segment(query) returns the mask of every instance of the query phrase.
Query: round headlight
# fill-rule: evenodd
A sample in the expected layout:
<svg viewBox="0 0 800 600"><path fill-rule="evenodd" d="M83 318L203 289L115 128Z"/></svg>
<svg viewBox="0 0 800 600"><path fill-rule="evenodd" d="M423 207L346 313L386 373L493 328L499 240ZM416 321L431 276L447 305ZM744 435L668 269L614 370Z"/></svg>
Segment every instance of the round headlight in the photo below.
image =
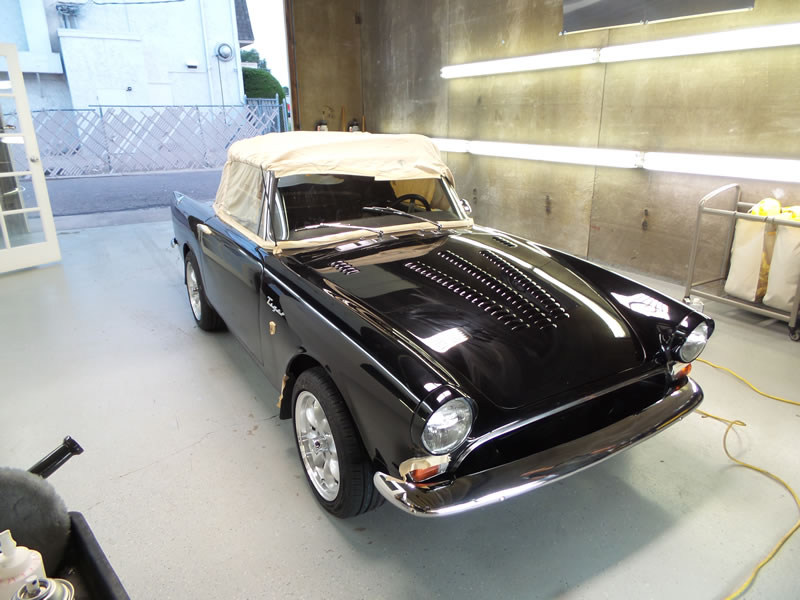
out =
<svg viewBox="0 0 800 600"><path fill-rule="evenodd" d="M454 398L441 406L430 416L422 432L422 442L426 449L433 454L444 454L459 446L466 438L472 427L472 409L469 403L463 398Z"/></svg>
<svg viewBox="0 0 800 600"><path fill-rule="evenodd" d="M681 346L679 350L679 356L682 361L686 363L693 361L701 354L708 340L708 328L707 324L703 322L698 325L695 329L690 332L685 341Z"/></svg>

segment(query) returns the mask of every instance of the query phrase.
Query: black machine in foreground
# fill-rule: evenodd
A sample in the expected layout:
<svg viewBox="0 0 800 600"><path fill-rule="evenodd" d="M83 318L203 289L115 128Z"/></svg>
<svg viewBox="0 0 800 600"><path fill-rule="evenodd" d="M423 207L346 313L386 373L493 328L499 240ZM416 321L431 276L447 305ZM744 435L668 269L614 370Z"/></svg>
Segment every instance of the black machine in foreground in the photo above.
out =
<svg viewBox="0 0 800 600"><path fill-rule="evenodd" d="M558 480L609 457L679 421L702 401L702 391L687 374L715 327L712 319L651 289L578 258L502 231L474 225L469 204L456 194L452 176L432 142L423 136L293 131L245 140L232 144L214 205L200 203L176 192L172 208L176 244L182 254L190 308L200 329L213 330L227 326L280 391L280 418L294 420L298 452L313 493L327 511L344 518L372 509L383 499L416 516L443 516L498 502Z"/></svg>
<svg viewBox="0 0 800 600"><path fill-rule="evenodd" d="M129 597L96 539L84 516L79 512L68 512L63 501L45 479L66 463L71 457L83 453L83 448L68 435L63 443L27 471L20 469L0 468L0 531L9 530L18 544L37 551L41 554L48 578L67 581L77 600L129 600ZM49 598L54 595L43 587L41 593L21 596L27 598Z"/></svg>

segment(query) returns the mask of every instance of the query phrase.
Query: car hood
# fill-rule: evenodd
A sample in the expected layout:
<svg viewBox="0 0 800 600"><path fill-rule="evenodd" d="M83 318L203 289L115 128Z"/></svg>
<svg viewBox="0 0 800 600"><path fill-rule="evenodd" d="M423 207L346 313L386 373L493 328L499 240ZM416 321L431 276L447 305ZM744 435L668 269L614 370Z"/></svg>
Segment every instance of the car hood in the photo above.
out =
<svg viewBox="0 0 800 600"><path fill-rule="evenodd" d="M634 331L611 302L563 260L534 244L492 231L474 230L437 235L414 235L386 241L369 240L294 257L301 267L313 269L318 274L310 279L341 302L342 306L381 323L383 329L406 339L448 371L473 394L479 394L502 410L529 406L570 389L606 379L641 365L645 354Z"/></svg>

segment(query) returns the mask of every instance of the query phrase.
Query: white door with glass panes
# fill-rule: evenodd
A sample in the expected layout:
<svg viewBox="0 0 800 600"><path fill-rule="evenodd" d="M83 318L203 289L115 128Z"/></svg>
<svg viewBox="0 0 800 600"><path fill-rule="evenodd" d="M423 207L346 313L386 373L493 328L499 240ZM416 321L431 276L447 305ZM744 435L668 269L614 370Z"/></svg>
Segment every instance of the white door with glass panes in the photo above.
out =
<svg viewBox="0 0 800 600"><path fill-rule="evenodd" d="M59 260L60 254L50 203L22 74L20 70L16 46L12 44L0 44L0 273L39 265Z"/></svg>

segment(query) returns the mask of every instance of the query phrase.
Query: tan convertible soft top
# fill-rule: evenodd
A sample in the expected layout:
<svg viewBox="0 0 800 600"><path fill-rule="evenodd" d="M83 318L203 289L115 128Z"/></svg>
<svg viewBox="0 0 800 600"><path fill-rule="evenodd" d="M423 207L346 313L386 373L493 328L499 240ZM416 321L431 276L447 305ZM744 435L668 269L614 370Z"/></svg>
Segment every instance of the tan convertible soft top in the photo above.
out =
<svg viewBox="0 0 800 600"><path fill-rule="evenodd" d="M343 174L369 176L379 180L392 180L434 178L443 177L453 183L452 172L442 160L437 147L426 136L411 134L382 134L304 131L273 133L236 142L228 149L228 161L241 162L274 172L277 177L302 174Z"/></svg>
<svg viewBox="0 0 800 600"><path fill-rule="evenodd" d="M384 134L298 131L282 133L273 133L236 142L229 148L214 206L217 216L251 240L276 252L374 236L366 230L350 230L297 241L268 242L256 234L260 216L261 201L264 190L262 171L272 171L278 178L293 175L357 175L392 181L444 178L453 184L452 172L442 160L437 147L426 136L411 134ZM412 222L381 228L385 233L404 233L437 228L432 223ZM442 221L442 228L468 227L472 225L472 218L456 221Z"/></svg>

